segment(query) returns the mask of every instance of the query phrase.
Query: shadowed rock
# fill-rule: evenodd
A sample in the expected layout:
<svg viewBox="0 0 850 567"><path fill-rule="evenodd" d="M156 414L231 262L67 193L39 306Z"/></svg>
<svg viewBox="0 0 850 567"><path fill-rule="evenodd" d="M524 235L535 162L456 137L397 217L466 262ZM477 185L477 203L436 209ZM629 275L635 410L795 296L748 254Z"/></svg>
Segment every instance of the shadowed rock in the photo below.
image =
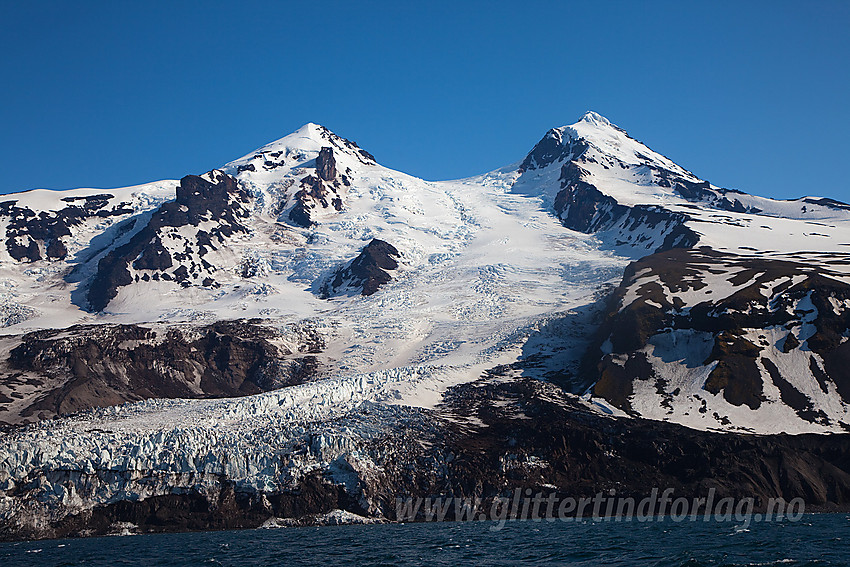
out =
<svg viewBox="0 0 850 567"><path fill-rule="evenodd" d="M620 287L612 296L608 315L598 332L596 342L585 357L581 387L593 386L594 393L627 412L632 409L629 401L636 381L664 381L647 361L647 350L656 338L660 341L672 330L699 333L711 343L707 358L689 363L710 368L702 388L711 394L721 394L729 404L758 409L765 400L765 380L769 378L780 392L782 402L790 406L807 422L829 424L827 416L814 406L815 402L792 385L806 379L827 396L834 395L846 403L850 401L850 348L844 337L850 334L850 310L842 307L850 298L850 286L826 273L813 273L808 265L789 261L725 254L705 249L690 250L674 249L649 256L631 264L627 269ZM809 359L810 375L785 375L790 371L779 367L770 359L794 351ZM785 336L773 344L753 337L753 332L770 328L787 330ZM676 295L704 290L711 292L704 301L687 305ZM711 287L717 277L735 286L724 296ZM813 326L815 331L804 340L795 335L804 324ZM684 347L670 360L657 363L682 364L687 352ZM622 304L627 296L632 298L630 303Z"/></svg>
<svg viewBox="0 0 850 567"><path fill-rule="evenodd" d="M352 262L349 266L338 270L329 283L325 284L322 294L325 298L347 289L361 290L362 295L370 295L374 293L383 285L393 280L387 270L395 270L398 266L397 258L400 254L395 247L384 241L377 239L373 239Z"/></svg>
<svg viewBox="0 0 850 567"><path fill-rule="evenodd" d="M201 327L172 327L156 330L135 325L78 326L59 331L49 330L32 332L21 337L21 343L11 351L0 376L0 384L13 392L18 399L28 399L17 412L10 412L0 401L0 422L15 423L47 418L93 408L150 398L198 398L243 396L303 382L315 374L318 368L317 354L324 348L323 340L315 333L305 332L298 350L293 352L272 343L280 336L275 329L244 321L223 321ZM33 393L31 386L36 385L25 376L35 374L41 387Z"/></svg>
<svg viewBox="0 0 850 567"><path fill-rule="evenodd" d="M155 280L180 281L186 279L180 275L164 271L174 267L173 257L164 246L160 234L160 229L167 227L199 226L203 221L215 221L215 227L207 231L198 231L195 243L201 251L212 245L212 237L221 242L236 233L248 233L242 221L251 214L242 206L250 201L248 194L239 186L234 178L218 171L207 173L209 180L203 177L190 175L183 178L178 186L175 200L164 204L155 211L147 224L138 231L127 243L112 250L99 261L97 271L91 283L87 296L90 308L94 311L102 311L117 294L120 287L131 284L134 280L129 269L131 265L136 270L151 270L153 275L143 274Z"/></svg>
<svg viewBox="0 0 850 567"><path fill-rule="evenodd" d="M17 199L0 203L0 216L9 218L6 230L6 246L10 256L16 260L32 262L43 259L41 247L45 248L47 260L61 260L67 256L67 248L61 239L71 235L71 228L80 225L84 220L94 217L103 218L128 215L134 212L126 203L120 203L108 208L110 200L114 198L111 194L65 197L60 200L68 204L64 208L54 211L43 211L36 213L28 208L17 206Z"/></svg>
<svg viewBox="0 0 850 567"><path fill-rule="evenodd" d="M323 147L319 153L316 160L316 165L317 175L322 179L326 181L333 181L336 177L336 163L333 152L333 149L329 147Z"/></svg>

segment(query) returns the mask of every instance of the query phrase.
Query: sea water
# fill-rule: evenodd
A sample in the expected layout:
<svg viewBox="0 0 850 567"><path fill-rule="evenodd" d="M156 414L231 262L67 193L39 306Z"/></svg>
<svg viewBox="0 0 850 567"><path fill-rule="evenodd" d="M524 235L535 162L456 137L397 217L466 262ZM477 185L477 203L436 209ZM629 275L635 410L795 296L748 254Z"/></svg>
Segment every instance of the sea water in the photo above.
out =
<svg viewBox="0 0 850 567"><path fill-rule="evenodd" d="M744 525L717 521L673 522L669 518L645 523L604 521L510 521L497 531L490 522L372 525L286 528L192 533L120 536L0 544L0 566L167 566L212 565L227 566L402 565L454 566L458 565L703 566L799 566L850 565L850 514L812 514L794 522L785 520Z"/></svg>

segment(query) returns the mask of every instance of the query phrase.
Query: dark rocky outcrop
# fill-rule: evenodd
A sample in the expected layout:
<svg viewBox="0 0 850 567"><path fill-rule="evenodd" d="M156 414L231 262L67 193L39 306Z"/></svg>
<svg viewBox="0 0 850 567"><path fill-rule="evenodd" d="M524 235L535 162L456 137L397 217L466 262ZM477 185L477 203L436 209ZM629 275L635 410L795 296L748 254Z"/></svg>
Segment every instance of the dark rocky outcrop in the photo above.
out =
<svg viewBox="0 0 850 567"><path fill-rule="evenodd" d="M296 204L290 211L288 217L290 221L297 225L305 228L309 228L315 224L312 219L310 214L310 210L305 199L301 196L297 195L298 202Z"/></svg>
<svg viewBox="0 0 850 567"><path fill-rule="evenodd" d="M612 227L619 219L628 214L629 208L620 204L613 198L604 194L593 185L583 180L581 167L574 162L570 162L561 167L561 189L556 196L554 203L555 212L567 228L586 233L592 233Z"/></svg>
<svg viewBox="0 0 850 567"><path fill-rule="evenodd" d="M337 211L341 211L343 207L342 200L336 190L339 186L338 182L328 185L320 177L311 175L304 178L300 181L302 189L297 192L294 197L296 203L290 211L289 219L297 225L307 228L316 224L312 212L319 206L326 209L332 206Z"/></svg>
<svg viewBox="0 0 850 567"><path fill-rule="evenodd" d="M336 177L336 163L333 152L333 149L329 147L323 147L320 151L316 159L316 170L318 177L326 181L333 181Z"/></svg>
<svg viewBox="0 0 850 567"><path fill-rule="evenodd" d="M87 296L89 307L94 311L102 311L117 294L120 287L128 285L135 281L130 269L152 271L142 275L155 280L179 281L189 286L189 274L199 282L208 276L212 267L204 262L189 262L189 266L178 266L174 272L166 272L175 265L174 260L188 262L190 258L189 248L198 248L201 257L206 248L214 247L213 240L222 243L233 234L249 232L242 222L251 213L244 207L250 200L246 191L239 186L234 178L214 170L205 177L191 175L183 178L178 186L175 200L165 203L154 212L147 224L141 227L128 242L110 251L99 261L97 271L90 284ZM173 254L164 246L161 233L163 229L170 227L199 226L202 221L216 221L216 227L209 231L197 231L195 242L184 242L184 251ZM187 273L183 278L176 270L185 269Z"/></svg>
<svg viewBox="0 0 850 567"><path fill-rule="evenodd" d="M383 285L393 280L387 270L395 270L398 266L399 252L395 247L384 241L374 238L347 267L339 269L323 287L322 292L322 297L329 297L344 290L358 290L364 295L370 295L374 293Z"/></svg>
<svg viewBox="0 0 850 567"><path fill-rule="evenodd" d="M53 260L57 260L65 258L67 256L68 252L66 245L58 238L49 242L46 249L46 253L48 258Z"/></svg>
<svg viewBox="0 0 850 567"><path fill-rule="evenodd" d="M587 150L588 146L586 142L579 138L571 138L568 133L565 141L562 129L550 129L529 153L520 165L520 172L543 168L556 162L577 159Z"/></svg>
<svg viewBox="0 0 850 567"><path fill-rule="evenodd" d="M108 208L109 202L115 197L109 193L95 195L61 198L68 205L55 211L43 211L36 213L28 208L17 206L18 200L11 200L0 203L0 216L9 218L6 230L6 247L11 257L18 261L32 262L46 258L50 260L61 260L67 256L67 248L62 238L70 236L72 228L81 224L84 220L95 217L104 218L128 215L134 212L126 203L120 203Z"/></svg>
<svg viewBox="0 0 850 567"><path fill-rule="evenodd" d="M12 258L19 262L26 260L30 262L38 261L42 258L41 251L37 241L28 237L23 238L18 238L7 240L7 250ZM22 239L26 244L20 243Z"/></svg>
<svg viewBox="0 0 850 567"><path fill-rule="evenodd" d="M0 378L0 385L25 403L16 403L16 413L7 409L12 398L0 401L0 422L15 423L53 417L92 408L151 398L196 398L241 396L304 382L316 374L319 364L316 355L325 347L319 335L306 330L294 351L273 344L280 334L273 329L250 321L222 321L206 326L177 326L155 329L132 325L78 326L63 330L36 331L22 336L20 344L11 351ZM33 393L32 385L40 386Z"/></svg>
<svg viewBox="0 0 850 567"><path fill-rule="evenodd" d="M296 489L273 493L259 493L240 490L228 478L220 477L218 485L206 491L178 492L135 501L123 500L101 507L66 516L53 525L37 530L27 527L0 526L0 541L107 535L119 534L122 526L133 526L133 533L152 533L223 530L255 528L271 518L301 518L339 509L363 511L358 501L345 491L345 487L327 481L319 474L311 474L303 479ZM160 480L157 475L151 474L151 481Z"/></svg>
<svg viewBox="0 0 850 567"><path fill-rule="evenodd" d="M349 185L350 183L346 175L337 173L336 163L333 147L323 147L316 159L316 175L308 175L300 180L301 189L294 195L295 205L291 208L288 216L289 220L297 225L308 228L316 224L313 213L318 208L327 209L332 206L336 211L340 211L344 208L340 191L343 185Z"/></svg>
<svg viewBox="0 0 850 567"><path fill-rule="evenodd" d="M850 204L849 204L828 198L818 198L806 197L801 200L806 203L818 205L830 208L831 209L841 211L850 211Z"/></svg>
<svg viewBox="0 0 850 567"><path fill-rule="evenodd" d="M267 495L253 494L237 490L232 483L224 480L220 489L211 495L197 493L164 495L136 502L123 501L89 513L66 517L56 529L56 538L81 533L108 534L118 525L125 523L133 525L146 532L230 530L234 529L255 528L271 517L300 517L336 509L359 510L360 506L356 500L346 493L342 486L327 482L319 475L311 475L304 479L297 490Z"/></svg>
<svg viewBox="0 0 850 567"><path fill-rule="evenodd" d="M609 230L616 235L614 245L620 246L649 247L649 252L659 252L676 248L691 248L699 242L699 235L684 224L689 219L687 215L670 211L660 206L639 205L630 207L619 204L614 198L604 194L592 184L584 181L585 172L574 160L562 165L560 177L560 190L556 195L553 207L560 220L567 228L586 233L595 233ZM663 235L663 239L658 240L658 234Z"/></svg>
<svg viewBox="0 0 850 567"><path fill-rule="evenodd" d="M850 285L829 277L828 268L814 273L809 265L790 261L724 254L707 249L674 249L649 256L631 264L627 269L620 287L612 296L608 316L598 332L597 340L586 356L579 388L593 385L594 392L627 412L634 380L659 380L652 368L646 366L644 350L652 339L674 330L703 333L712 338L713 345L707 358L690 364L714 365L703 387L708 393L721 394L730 404L758 409L764 400L764 380L767 375L782 393L782 401L792 407L807 421L822 423L825 416L813 409L810 399L794 388L789 380L765 354L772 350L782 354L798 349L803 353L814 352L823 360L824 369L814 357L810 360L811 379L826 394L829 381L843 401L850 402L849 348L844 338L850 331L850 310L842 307L850 298ZM674 296L689 291L709 290L718 277L736 286L729 295L708 296L705 301L687 305ZM752 338L754 333L767 328L787 329L785 337L774 344ZM814 333L803 338L798 336L803 323L814 325ZM622 304L627 294L635 299L628 304ZM609 351L602 351L602 343L607 343ZM799 307L810 302L812 309Z"/></svg>
<svg viewBox="0 0 850 567"><path fill-rule="evenodd" d="M756 507L763 506L771 498L804 498L808 511L850 508L850 435L771 435L759 436L702 432L668 423L635 419L614 419L595 412L547 384L529 379L516 382L489 382L485 380L452 389L447 397L447 406L460 415L475 417L486 425L466 434L461 426L450 437L447 447L455 457L448 467L452 494L489 496L508 495L515 487L550 493L541 486L554 485L562 496L588 497L614 488L619 496L646 497L652 487L674 487L677 496L704 497L711 487L724 496L756 498Z"/></svg>
<svg viewBox="0 0 850 567"><path fill-rule="evenodd" d="M703 204L716 209L732 212L756 214L763 212L758 207L743 205L739 199L734 197L730 199L727 195L741 192L733 190L718 188L712 188L708 181L696 182L689 180L668 171L653 168L656 173L664 171L663 178L668 184L672 183L674 191L689 201Z"/></svg>
<svg viewBox="0 0 850 567"><path fill-rule="evenodd" d="M763 380L757 364L758 356L762 349L745 339L735 334L735 329L720 331L715 338L714 348L705 363L709 364L716 361L717 364L710 374L703 387L708 392L716 394L722 391L725 399L730 403L737 406L746 405L752 409L758 409L763 401Z"/></svg>

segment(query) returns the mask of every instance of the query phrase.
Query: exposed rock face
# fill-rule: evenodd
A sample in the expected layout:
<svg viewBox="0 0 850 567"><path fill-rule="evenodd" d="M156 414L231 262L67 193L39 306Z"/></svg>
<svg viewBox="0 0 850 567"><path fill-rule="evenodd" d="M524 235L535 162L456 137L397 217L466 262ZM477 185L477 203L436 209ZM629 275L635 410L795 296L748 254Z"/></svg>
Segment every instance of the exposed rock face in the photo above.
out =
<svg viewBox="0 0 850 567"><path fill-rule="evenodd" d="M326 181L333 181L336 177L336 162L333 153L333 149L329 147L323 147L316 159L316 167L317 175L322 179Z"/></svg>
<svg viewBox="0 0 850 567"><path fill-rule="evenodd" d="M560 178L560 189L554 201L555 212L567 228L587 233L593 233L610 230L617 235L614 244L618 246L626 245L645 248L650 252L658 252L675 248L690 248L699 241L699 236L684 224L689 219L686 215L673 212L659 206L639 206L630 207L619 204L614 198L604 194L592 184L584 181L585 172L576 162L570 161L562 166Z"/></svg>
<svg viewBox="0 0 850 567"><path fill-rule="evenodd" d="M850 206L849 204L832 199L826 198L817 198L807 197L802 199L802 201L810 204L822 206L838 211L850 211Z"/></svg>
<svg viewBox="0 0 850 567"><path fill-rule="evenodd" d="M364 295L370 295L374 293L383 285L393 280L387 270L395 270L398 266L399 252L395 247L384 241L377 239L373 239L352 262L349 266L339 269L323 288L322 295L328 297L346 290L358 290Z"/></svg>
<svg viewBox="0 0 850 567"><path fill-rule="evenodd" d="M297 192L294 197L296 201L295 206L290 210L289 219L296 224L306 228L315 225L313 211L320 207L327 210L331 206L337 211L341 211L343 206L342 199L336 191L337 185L326 185L319 176L307 176L300 181L302 189Z"/></svg>
<svg viewBox="0 0 850 567"><path fill-rule="evenodd" d="M194 398L243 396L303 382L311 378L318 369L317 355L324 347L323 338L308 329L302 329L287 339L273 328L246 321L223 321L205 326L175 326L155 329L132 325L77 326L64 330L35 331L21 337L19 345L12 349L0 379L0 423L12 424L49 418L95 407L101 407L150 398Z"/></svg>
<svg viewBox="0 0 850 567"><path fill-rule="evenodd" d="M224 479L216 483L216 487L207 493L169 494L153 497L136 502L125 501L66 517L49 529L50 537L56 538L113 534L121 531L116 526L132 526L132 533L153 533L179 531L202 531L256 528L273 518L313 518L332 510L360 510L359 503L345 492L344 487L328 482L316 474L305 478L295 490L270 494L249 493L235 489L233 484ZM26 538L40 538L44 532L21 530L20 535Z"/></svg>
<svg viewBox="0 0 850 567"><path fill-rule="evenodd" d="M745 195L738 190L712 187L710 183L706 181L696 182L688 179L668 169L647 165L658 178L658 184L663 187L671 187L677 194L691 202L696 203L716 209L731 212L757 214L763 212L757 207L744 205L735 195Z"/></svg>
<svg viewBox="0 0 850 567"><path fill-rule="evenodd" d="M850 504L850 435L754 436L700 432L669 423L607 418L586 408L555 388L529 379L512 383L479 382L458 387L448 396L447 405L459 414L474 416L487 424L468 435L455 433L447 447L457 456L449 465L449 474L457 483L453 493L495 495L507 487L528 487L548 493L541 485L554 485L564 496L588 496L615 487L618 495L644 497L651 486L675 487L677 495L696 497L713 488L729 497L755 497L761 507L772 497L802 497L811 507L837 504L845 508Z"/></svg>
<svg viewBox="0 0 850 567"><path fill-rule="evenodd" d="M579 165L571 161L562 167L560 178L561 189L557 194L554 204L555 212L565 225L569 228L587 233L606 229L610 227L620 218L628 213L629 208L620 204L613 198L604 194L591 184L582 179L583 171Z"/></svg>
<svg viewBox="0 0 850 567"><path fill-rule="evenodd" d="M845 338L850 334L850 286L832 276L827 268L813 272L807 263L728 255L701 248L697 250L673 250L650 256L630 265L611 303L610 313L586 361L584 386L594 384L594 392L625 411L636 411L632 398L640 387L656 389L662 404L682 405L681 396L700 401L700 390L690 391L686 383L693 379L704 392L721 396L729 405L757 410L780 401L794 409L800 419L811 423L838 425L850 429L850 418L841 405L850 403L850 375L846 362L849 349ZM727 419L723 413L714 413L719 426ZM705 403L693 413L710 413ZM680 376L681 383L672 383L670 376Z"/></svg>
<svg viewBox="0 0 850 567"><path fill-rule="evenodd" d="M544 168L552 163L576 159L582 156L588 147L587 143L579 139L569 139L565 141L563 132L559 129L551 129L532 150L526 157L520 166L521 172Z"/></svg>
<svg viewBox="0 0 850 567"><path fill-rule="evenodd" d="M239 186L234 178L218 171L213 171L203 176L187 176L181 179L174 201L165 203L154 212L147 224L138 229L128 242L112 250L99 261L97 272L90 285L87 298L92 311L102 311L117 294L119 288L138 281L163 280L174 281L185 287L193 285L214 286L214 267L203 259L203 255L221 245L230 237L238 233L248 234L248 230L243 222L250 214L246 207L250 200L249 195ZM196 227L194 237L187 238L177 232L180 227ZM212 229L205 230L198 228L200 224L212 222Z"/></svg>
<svg viewBox="0 0 850 567"><path fill-rule="evenodd" d="M109 207L109 202L115 197L109 193L80 197L66 197L61 200L69 204L57 211L42 211L38 213L28 208L17 206L18 200L11 200L0 203L0 216L9 218L6 230L6 248L12 258L18 261L33 262L45 258L51 260L61 260L67 256L67 248L61 239L71 235L71 228L79 225L86 219L94 217L105 218L133 214L133 209L128 207L126 203L120 203Z"/></svg>
<svg viewBox="0 0 850 567"><path fill-rule="evenodd" d="M338 175L333 147L323 147L316 159L316 175L309 175L301 179L299 183L302 188L294 196L295 204L289 213L289 219L297 225L307 228L316 224L314 211L331 207L337 211L341 211L343 207L341 192L342 187L350 185L348 177L344 174Z"/></svg>

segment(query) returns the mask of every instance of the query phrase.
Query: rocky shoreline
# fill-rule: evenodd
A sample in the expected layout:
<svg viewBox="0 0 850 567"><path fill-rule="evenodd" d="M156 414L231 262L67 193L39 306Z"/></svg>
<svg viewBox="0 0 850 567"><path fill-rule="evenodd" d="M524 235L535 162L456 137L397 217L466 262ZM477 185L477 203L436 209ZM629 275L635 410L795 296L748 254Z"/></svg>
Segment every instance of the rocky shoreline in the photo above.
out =
<svg viewBox="0 0 850 567"><path fill-rule="evenodd" d="M803 499L806 512L850 510L850 435L755 435L703 432L668 423L603 415L555 386L530 379L505 380L492 377L453 388L437 411L423 411L421 417L436 424L431 429L401 429L391 436L373 440L368 450L374 466L357 471L344 483L335 469L351 450L328 456L324 466L301 474L288 489L268 492L240 487L225 475L211 475L202 489L180 489L175 481L168 493L113 502L71 512L72 507L35 518L23 507L0 521L0 537L3 541L103 535L129 530L134 533L256 528L267 522L290 518L290 525L321 525L321 516L337 510L378 521L396 521L398 498L435 497L478 498L486 504L519 491L554 493L562 497L587 497L613 490L623 497L645 498L652 488L674 489L676 497L698 498L713 490L717 498L753 498L757 512L772 498ZM33 478L4 493L5 498L24 502L38 497L38 479ZM118 482L105 470L72 479L79 486L100 482ZM450 510L445 520L456 519Z"/></svg>

